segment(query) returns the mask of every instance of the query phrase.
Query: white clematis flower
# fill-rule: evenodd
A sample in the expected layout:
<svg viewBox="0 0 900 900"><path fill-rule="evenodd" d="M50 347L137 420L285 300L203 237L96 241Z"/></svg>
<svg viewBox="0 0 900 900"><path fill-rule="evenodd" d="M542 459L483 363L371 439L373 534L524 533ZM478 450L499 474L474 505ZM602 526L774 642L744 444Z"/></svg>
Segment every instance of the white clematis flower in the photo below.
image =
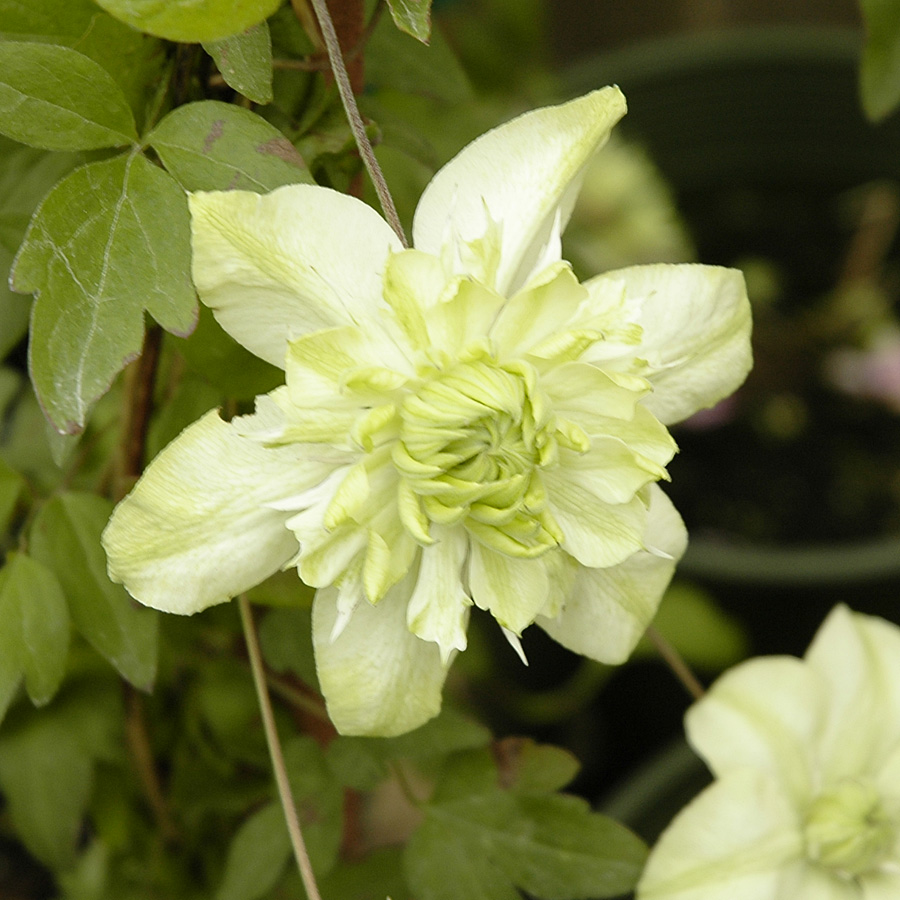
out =
<svg viewBox="0 0 900 900"><path fill-rule="evenodd" d="M188 615L241 593L282 567L296 566L302 580L318 589L312 614L319 680L334 724L343 733L390 735L413 729L438 712L447 666L464 647L471 605L491 612L513 642L534 621L567 647L607 663L623 662L651 618L685 544L684 525L658 486L675 446L665 427L734 391L750 367L748 302L740 273L714 267L661 265L620 270L580 284L560 256L560 238L585 168L626 109L619 89L607 88L566 104L527 113L473 142L436 175L422 196L413 224L414 249L405 249L378 213L354 198L318 186L292 185L263 196L239 191L192 195L193 273L198 292L224 328L253 353L285 369L286 385L257 400L256 413L227 423L212 410L161 453L115 513L104 535L110 574L144 604Z"/></svg>
<svg viewBox="0 0 900 900"><path fill-rule="evenodd" d="M750 660L725 674L687 713L686 726L690 742L718 779L678 815L653 850L637 891L638 900L892 900L900 896L900 627L838 606L828 615L804 658L773 657Z"/></svg>

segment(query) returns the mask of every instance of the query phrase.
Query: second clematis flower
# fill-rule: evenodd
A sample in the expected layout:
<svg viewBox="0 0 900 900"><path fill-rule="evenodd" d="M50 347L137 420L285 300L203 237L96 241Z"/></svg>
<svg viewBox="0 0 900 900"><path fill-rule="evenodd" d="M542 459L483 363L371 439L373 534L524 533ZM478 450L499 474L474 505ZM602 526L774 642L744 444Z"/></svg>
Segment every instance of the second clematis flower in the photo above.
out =
<svg viewBox="0 0 900 900"><path fill-rule="evenodd" d="M241 191L192 194L193 274L198 293L225 330L253 353L285 369L286 385L257 399L255 414L225 422L215 409L187 429L155 459L130 495L117 508L104 535L110 574L143 604L186 615L227 600L283 568L295 566L304 582L314 587L313 635L319 681L334 725L345 734L395 735L414 728L438 713L445 674L455 653L464 649L471 605L490 612L516 647L523 630L535 622L566 647L609 664L625 660L653 615L687 540L681 519L657 484L676 448L666 426L718 401L740 385L750 366L750 312L742 277L735 270L695 265L644 266L614 271L580 284L561 257L560 238L586 167L626 109L618 88L606 88L562 105L532 111L480 137L437 173L420 199L413 225L414 249L405 249L386 222L363 202L326 188L293 184L263 196Z"/></svg>

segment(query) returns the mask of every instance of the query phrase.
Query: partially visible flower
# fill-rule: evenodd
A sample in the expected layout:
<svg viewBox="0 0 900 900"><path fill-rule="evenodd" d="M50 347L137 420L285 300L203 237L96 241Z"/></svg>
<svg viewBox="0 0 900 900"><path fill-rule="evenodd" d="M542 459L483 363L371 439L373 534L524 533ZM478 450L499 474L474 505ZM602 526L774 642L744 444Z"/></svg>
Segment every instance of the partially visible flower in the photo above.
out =
<svg viewBox="0 0 900 900"><path fill-rule="evenodd" d="M838 606L826 618L804 658L774 657L753 659L729 671L689 710L686 720L688 738L718 779L676 817L653 850L637 891L638 900L894 900L900 896L900 627Z"/></svg>
<svg viewBox="0 0 900 900"><path fill-rule="evenodd" d="M874 400L883 404L896 413L900 413L900 330L893 326L886 326L877 331L863 350L845 347L834 350L825 361L825 376L834 386L851 396Z"/></svg>
<svg viewBox="0 0 900 900"><path fill-rule="evenodd" d="M657 485L676 447L664 426L716 401L741 383L749 367L749 307L740 273L722 268L660 265L621 270L579 284L560 255L560 238L585 168L626 108L619 90L611 87L566 104L526 114L476 140L436 175L420 200L413 227L415 249L405 250L380 216L362 202L321 187L295 184L262 197L241 191L192 195L194 281L222 326L253 353L285 368L287 385L257 399L256 413L227 423L213 410L164 450L117 509L104 535L110 573L144 604L187 614L227 600L283 567L296 566L302 580L315 587L313 634L319 680L335 726L344 733L393 735L418 726L439 711L443 681L454 654L464 648L471 605L489 611L513 642L534 621L574 651L608 662L624 661L653 614L685 543L684 525Z"/></svg>

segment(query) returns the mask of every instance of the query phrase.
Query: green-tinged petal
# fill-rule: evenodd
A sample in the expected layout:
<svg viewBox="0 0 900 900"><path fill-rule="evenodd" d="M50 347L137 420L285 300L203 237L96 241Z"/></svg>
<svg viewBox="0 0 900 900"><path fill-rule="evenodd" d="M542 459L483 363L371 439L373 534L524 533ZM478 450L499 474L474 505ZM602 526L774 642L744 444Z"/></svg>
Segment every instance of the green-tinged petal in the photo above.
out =
<svg viewBox="0 0 900 900"><path fill-rule="evenodd" d="M676 562L683 554L687 541L683 523L667 496L654 486L643 542L649 549L637 552L622 563L611 568L595 569L576 566L574 580L561 610L555 616L543 615L536 621L549 635L572 651L609 664L618 664L626 659L652 619L673 574Z"/></svg>
<svg viewBox="0 0 900 900"><path fill-rule="evenodd" d="M477 541L472 541L469 565L469 582L472 596L477 606L490 612L500 625L517 635L534 622L536 615L547 603L551 588L545 561L542 556L535 559L513 558L484 546Z"/></svg>
<svg viewBox="0 0 900 900"><path fill-rule="evenodd" d="M620 441L632 451L660 466L665 466L672 458L677 449L677 445L665 427L646 408L639 404L635 407L633 416L628 420L613 418L561 404L555 407L559 415L576 423L591 437L604 437Z"/></svg>
<svg viewBox="0 0 900 900"><path fill-rule="evenodd" d="M823 707L827 701L815 676L802 661L792 657L771 656L752 659L730 670L720 677L703 698L691 707L686 716L686 731L692 745L718 776L741 767L751 767L765 773L779 784L784 796L798 804L806 804L815 786L812 766L816 751L816 742L823 719Z"/></svg>
<svg viewBox="0 0 900 900"><path fill-rule="evenodd" d="M318 591L313 606L313 637L318 677L331 720L341 734L391 737L419 727L439 712L446 671L437 644L419 638L409 631L406 620L407 605L414 585L414 577L410 575L394 588L375 607L363 600L357 604L344 628L332 642L331 637L337 618L337 589L329 588Z"/></svg>
<svg viewBox="0 0 900 900"><path fill-rule="evenodd" d="M639 371L653 384L653 393L642 402L665 424L677 422L731 394L743 381L752 364L750 341L751 324L749 303L742 274L737 270L718 267L686 264L637 266L608 273L584 283L590 293L603 294L624 288L629 317L644 329L640 344L632 349L632 356L647 363ZM587 361L594 361L593 348L584 356ZM595 352L602 353L602 343Z"/></svg>
<svg viewBox="0 0 900 900"><path fill-rule="evenodd" d="M609 137L611 129L625 112L625 101L618 88L608 87L559 106L543 108L525 114L485 134L466 147L434 176L419 202L413 225L414 247L439 256L445 247L455 248L480 238L488 231L491 219L498 225L501 243L499 267L494 286L501 294L510 295L523 286L538 267L559 260L559 234L568 221L587 164Z"/></svg>
<svg viewBox="0 0 900 900"><path fill-rule="evenodd" d="M429 310L437 304L448 284L448 279L440 260L435 256L412 249L390 255L387 265L384 283L384 298L394 314L396 321L413 347L426 348L429 342L426 318Z"/></svg>
<svg viewBox="0 0 900 900"><path fill-rule="evenodd" d="M377 327L369 325L365 328L350 325L312 332L290 341L285 361L286 377L292 402L299 407L333 407L354 403L359 406L361 401L383 402L384 394L401 385L412 372L408 359L400 353L396 345L387 339Z"/></svg>
<svg viewBox="0 0 900 900"><path fill-rule="evenodd" d="M870 895L857 880L840 876L822 867L801 860L785 868L780 885L782 896L791 900L869 900Z"/></svg>
<svg viewBox="0 0 900 900"><path fill-rule="evenodd" d="M667 477L665 468L637 454L618 439L600 436L593 438L587 451L579 453L563 448L559 452L560 463L569 477L576 477L579 484L604 503L613 504L628 503L644 485Z"/></svg>
<svg viewBox="0 0 900 900"><path fill-rule="evenodd" d="M612 504L604 502L593 490L589 479L581 480L579 472L561 467L547 471L543 475L549 508L564 536L561 547L586 567L614 567L644 547L642 542L647 520L647 511L639 496L634 497L626 503Z"/></svg>
<svg viewBox="0 0 900 900"><path fill-rule="evenodd" d="M862 900L894 900L900 896L900 871L896 870L883 871L867 874L862 884Z"/></svg>
<svg viewBox="0 0 900 900"><path fill-rule="evenodd" d="M275 446L296 443L319 443L333 445L327 450L318 448L315 452L320 459L327 454L335 467L351 462L358 451L349 444L348 435L361 416L359 403L340 397L335 390L334 402L322 407L301 408L292 403L287 386L283 386L267 394L256 397L256 410L254 414L238 417L232 420L232 425L238 433L266 446Z"/></svg>
<svg viewBox="0 0 900 900"><path fill-rule="evenodd" d="M266 448L241 436L213 410L187 429L154 460L132 491L117 507L103 535L111 579L121 583L143 604L169 612L191 614L226 600L255 585L284 565L298 547L294 537L285 526L286 514L267 505L308 488L326 476L329 464L306 461L295 448Z"/></svg>
<svg viewBox="0 0 900 900"><path fill-rule="evenodd" d="M817 675L829 700L827 724L821 738L822 770L827 780L878 771L900 743L900 628L882 619L851 612L846 606L840 605L832 610L820 628L805 657L810 667Z"/></svg>
<svg viewBox="0 0 900 900"><path fill-rule="evenodd" d="M514 358L525 355L535 346L557 335L573 317L587 295L585 288L579 283L568 264L561 261L549 267L505 304L491 328L491 339L500 358Z"/></svg>
<svg viewBox="0 0 900 900"><path fill-rule="evenodd" d="M389 252L400 249L399 241L381 217L363 202L329 189L311 185L288 185L265 195L241 191L198 193L190 195L193 241L193 277L202 301L210 306L221 326L250 351L278 366L283 366L288 340L314 330L358 322L374 316L382 295L382 279Z"/></svg>
<svg viewBox="0 0 900 900"><path fill-rule="evenodd" d="M637 404L650 390L650 385L641 379L631 378L623 379L615 373L607 373L596 367L585 363L572 362L556 366L542 375L541 386L551 401L555 412L580 424L584 421L589 422L596 417L630 420L634 415ZM585 428L591 433L606 433L602 428Z"/></svg>
<svg viewBox="0 0 900 900"><path fill-rule="evenodd" d="M443 662L448 662L453 651L466 649L466 631L472 602L463 589L461 577L469 542L463 529L435 528L433 534L436 543L422 550L418 576L407 610L407 623L410 631L423 640L438 644Z"/></svg>
<svg viewBox="0 0 900 900"><path fill-rule="evenodd" d="M499 310L505 301L501 295L472 280L459 279L456 283L454 292L428 310L426 319L430 346L457 358L470 345L484 339Z"/></svg>
<svg viewBox="0 0 900 900"><path fill-rule="evenodd" d="M777 784L761 773L748 769L738 769L708 788L676 816L653 849L636 892L637 900L779 900L795 896L780 892L783 867L801 856L803 845L796 816Z"/></svg>

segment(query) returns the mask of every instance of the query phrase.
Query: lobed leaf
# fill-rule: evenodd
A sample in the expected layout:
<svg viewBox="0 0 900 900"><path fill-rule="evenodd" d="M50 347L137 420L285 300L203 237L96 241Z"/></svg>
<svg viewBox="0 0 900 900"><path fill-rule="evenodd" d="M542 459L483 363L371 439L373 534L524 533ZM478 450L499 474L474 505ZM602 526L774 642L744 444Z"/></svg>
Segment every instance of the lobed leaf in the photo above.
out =
<svg viewBox="0 0 900 900"><path fill-rule="evenodd" d="M126 98L114 80L101 65L68 47L40 43L5 41L0 43L0 132L25 144L51 150L85 150L126 145L137 140L135 122Z"/></svg>
<svg viewBox="0 0 900 900"><path fill-rule="evenodd" d="M139 154L134 153L81 167L59 182L41 204L31 223L14 264L11 283L14 290L37 294L32 315L29 361L32 380L45 413L60 432L71 434L82 431L92 404L107 391L115 375L141 351L145 309L166 329L183 335L190 332L196 320L196 303L190 279L190 227L186 198L174 180Z"/></svg>
<svg viewBox="0 0 900 900"><path fill-rule="evenodd" d="M113 16L137 29L172 41L188 43L215 41L244 31L268 18L281 4L281 0L180 0L176 3L165 0L95 0L99 5Z"/></svg>
<svg viewBox="0 0 900 900"><path fill-rule="evenodd" d="M285 184L313 181L300 154L281 132L256 114L236 106L216 101L200 101L175 109L164 118L148 137L148 142L156 151L171 174L188 190L227 190L238 189L267 192Z"/></svg>
<svg viewBox="0 0 900 900"><path fill-rule="evenodd" d="M371 789L390 774L389 762L400 759L435 760L450 756L451 767L467 755L463 751L484 747L490 742L490 732L485 727L445 706L439 715L419 728L394 738L368 738L339 736L328 745L327 757L329 766L343 784L361 790ZM496 783L496 773L489 753L486 749L482 754L486 760L488 784ZM470 787L467 772L460 777Z"/></svg>
<svg viewBox="0 0 900 900"><path fill-rule="evenodd" d="M69 643L69 615L62 589L53 572L39 562L23 554L10 553L0 575L0 656L4 661L0 675L0 720L5 713L13 692L24 674L26 691L34 705L44 705L56 694L64 675Z"/></svg>
<svg viewBox="0 0 900 900"><path fill-rule="evenodd" d="M0 137L0 277L0 359L4 358L26 333L31 306L30 301L13 293L8 286L8 275L17 249L21 244L35 209L54 183L83 161L82 154L53 153L28 147Z"/></svg>
<svg viewBox="0 0 900 900"><path fill-rule="evenodd" d="M156 672L158 617L156 612L136 605L121 586L110 582L106 572L106 559L100 543L100 536L112 511L112 504L94 494L62 493L51 498L41 509L35 519L30 534L30 544L33 556L53 571L62 586L74 624L91 645L115 667L122 676L137 687L147 690L152 686Z"/></svg>
<svg viewBox="0 0 900 900"><path fill-rule="evenodd" d="M402 852L400 848L391 847L370 852L363 860L342 863L328 876L320 881L319 886L323 900L381 900L387 896L391 900L411 900L402 871Z"/></svg>
<svg viewBox="0 0 900 900"><path fill-rule="evenodd" d="M541 793L556 791L570 783L576 777L581 765L573 754L562 748L546 744L538 744L532 738L510 737L496 742L494 750L501 786L518 792Z"/></svg>
<svg viewBox="0 0 900 900"><path fill-rule="evenodd" d="M451 758L426 810L425 822L413 835L405 850L404 863L411 891L420 900L519 899L521 890L540 900L574 900L582 897L603 898L621 895L634 888L646 857L646 847L635 835L609 818L592 812L585 800L569 795L550 793L545 789L573 771L571 764L555 754L556 748L528 748L525 744L522 753L534 756L519 769L518 784L507 790L501 782L504 776L503 751L499 773L485 751L466 752ZM536 770L541 758L550 764L551 773L545 777ZM453 878L446 877L445 859L454 859Z"/></svg>
<svg viewBox="0 0 900 900"><path fill-rule="evenodd" d="M217 41L204 43L204 49L213 59L223 78L228 85L255 103L268 104L273 100L272 82L273 78L271 38L268 25L263 22L252 27L246 31Z"/></svg>
<svg viewBox="0 0 900 900"><path fill-rule="evenodd" d="M416 38L420 41L427 44L430 38L431 26L430 9L432 0L388 0L388 4L393 20L398 28Z"/></svg>

